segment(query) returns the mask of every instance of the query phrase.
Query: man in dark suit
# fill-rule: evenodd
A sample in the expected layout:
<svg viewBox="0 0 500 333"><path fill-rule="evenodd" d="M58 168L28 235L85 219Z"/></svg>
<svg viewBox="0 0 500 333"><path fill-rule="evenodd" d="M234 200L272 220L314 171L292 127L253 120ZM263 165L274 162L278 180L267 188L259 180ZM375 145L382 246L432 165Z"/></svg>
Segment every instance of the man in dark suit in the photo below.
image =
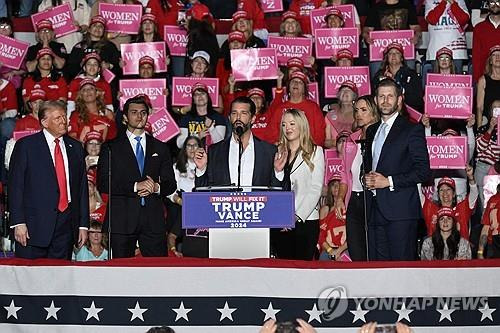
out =
<svg viewBox="0 0 500 333"><path fill-rule="evenodd" d="M102 147L98 165L98 188L101 193L109 193L109 168L111 167L111 196L108 202L109 206L107 213L111 213L111 222L106 216L104 231L111 227L111 246L113 258L128 257L134 257L137 240L142 256L167 256L166 226L164 215L164 208L162 198L172 194L177 187L173 171L171 156L167 145L144 133L151 105L147 96L141 95L135 97L128 99L123 108L123 116L127 124L126 132ZM111 155L111 166L108 163Z"/></svg>
<svg viewBox="0 0 500 333"><path fill-rule="evenodd" d="M66 135L67 129L66 106L57 100L43 103L38 114L43 131L19 140L16 144L11 158L9 184L10 225L14 232L16 244L15 253L17 257L33 259L45 258L70 259L73 245L77 239L78 248L86 242L89 223L88 189L84 153L81 143Z"/></svg>
<svg viewBox="0 0 500 333"><path fill-rule="evenodd" d="M381 116L381 121L370 126L367 130L366 138L367 142L367 149L364 162L366 175L365 180L366 187L370 190L367 194L368 198L372 197L368 232L369 260L414 260L416 253L417 221L422 217L421 206L417 188L417 184L426 181L431 175L429 160L424 132L424 128L419 124L412 124L400 114L403 104L402 90L392 79L384 79L379 83L375 95L375 100Z"/></svg>
<svg viewBox="0 0 500 333"><path fill-rule="evenodd" d="M230 138L213 145L208 149L208 156L204 149L200 148L195 155L196 173L195 187L210 186L233 186L238 185L238 170L239 140L241 140L243 150L241 162L241 178L239 183L242 187L261 186L275 186L280 187L284 177L283 169L286 161L286 152L278 153L276 147L253 136L251 130L252 125L255 120L256 106L249 97L238 97L231 103L230 120L233 130Z"/></svg>

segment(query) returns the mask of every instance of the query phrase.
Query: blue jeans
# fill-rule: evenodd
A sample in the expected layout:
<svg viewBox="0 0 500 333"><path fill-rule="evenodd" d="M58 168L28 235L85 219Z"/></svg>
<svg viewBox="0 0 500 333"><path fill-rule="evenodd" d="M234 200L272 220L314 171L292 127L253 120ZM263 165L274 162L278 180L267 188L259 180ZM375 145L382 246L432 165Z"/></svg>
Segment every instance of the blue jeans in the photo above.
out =
<svg viewBox="0 0 500 333"><path fill-rule="evenodd" d="M7 9L6 0L0 0L0 17L7 17Z"/></svg>
<svg viewBox="0 0 500 333"><path fill-rule="evenodd" d="M20 3L20 8L19 13L20 17L26 17L31 15L32 14L33 4L35 0L21 0Z"/></svg>

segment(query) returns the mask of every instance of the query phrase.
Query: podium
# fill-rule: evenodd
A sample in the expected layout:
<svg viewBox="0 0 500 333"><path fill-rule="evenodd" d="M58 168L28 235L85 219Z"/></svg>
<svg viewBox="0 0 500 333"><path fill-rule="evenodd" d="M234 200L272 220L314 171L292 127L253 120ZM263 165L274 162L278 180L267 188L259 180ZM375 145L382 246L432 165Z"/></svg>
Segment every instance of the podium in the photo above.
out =
<svg viewBox="0 0 500 333"><path fill-rule="evenodd" d="M243 259L262 258L270 258L270 228L293 228L295 223L295 217L294 196L293 192L277 191L261 191L261 186L257 192L223 192L224 187L196 189L201 191L183 193L182 218L182 229L209 228L209 258Z"/></svg>

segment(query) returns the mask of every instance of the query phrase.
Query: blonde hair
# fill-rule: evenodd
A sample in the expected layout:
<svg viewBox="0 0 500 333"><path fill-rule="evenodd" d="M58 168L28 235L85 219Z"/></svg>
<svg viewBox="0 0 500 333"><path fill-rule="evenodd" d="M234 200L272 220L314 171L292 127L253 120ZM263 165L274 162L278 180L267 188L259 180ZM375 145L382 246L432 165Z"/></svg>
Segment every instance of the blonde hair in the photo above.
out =
<svg viewBox="0 0 500 333"><path fill-rule="evenodd" d="M307 119L304 113L297 109L287 109L283 114L281 120L281 124L283 124L284 119L285 115L290 114L294 119L298 127L299 131L299 149L302 153L302 158L311 171L314 170L314 165L311 160L312 156L316 150L316 146L313 142L311 137L309 124ZM289 150L289 143L287 139L282 125L281 125L280 130L280 145L285 147Z"/></svg>
<svg viewBox="0 0 500 333"><path fill-rule="evenodd" d="M77 97L75 101L75 110L79 115L79 121L84 124L87 124L89 120L89 112L83 99L81 95L80 90L77 94ZM96 90L96 101L95 101L100 116L105 116L107 109L103 96L99 92L98 87L94 87Z"/></svg>
<svg viewBox="0 0 500 333"><path fill-rule="evenodd" d="M489 76L491 76L493 71L492 61L493 57L493 53L498 52L496 51L492 53L488 57L485 66L485 72L482 74L485 74Z"/></svg>
<svg viewBox="0 0 500 333"><path fill-rule="evenodd" d="M302 37L303 35L301 27L299 22L295 19L294 18L295 23L296 31L295 30L296 37ZM279 32L279 36L284 36L285 34L285 21L287 20L283 20L280 24Z"/></svg>

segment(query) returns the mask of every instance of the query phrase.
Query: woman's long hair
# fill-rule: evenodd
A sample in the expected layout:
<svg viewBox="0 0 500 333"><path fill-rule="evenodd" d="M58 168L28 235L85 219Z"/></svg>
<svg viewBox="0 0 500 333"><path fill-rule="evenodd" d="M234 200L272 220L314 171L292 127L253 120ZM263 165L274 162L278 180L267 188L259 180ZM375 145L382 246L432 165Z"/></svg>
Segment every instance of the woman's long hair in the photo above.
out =
<svg viewBox="0 0 500 333"><path fill-rule="evenodd" d="M188 136L184 142L183 146L179 152L175 166L177 170L181 173L186 173L187 171L186 166L188 162L187 149L187 145L188 141L192 140L196 140L197 143L199 147L202 147L202 143L200 138L196 136Z"/></svg>
<svg viewBox="0 0 500 333"><path fill-rule="evenodd" d="M440 74L439 61L440 60L436 58L435 62L434 63L433 69L433 73L437 73ZM455 70L455 66L453 62L453 58L451 58L451 62L450 73L452 74L456 74Z"/></svg>
<svg viewBox="0 0 500 333"><path fill-rule="evenodd" d="M84 124L87 124L89 120L89 113L87 109L86 105L81 96L80 92L78 92L77 97L75 101L75 111L78 112L79 117L79 121ZM106 114L107 108L102 96L96 91L96 101L98 111L100 116L105 116Z"/></svg>
<svg viewBox="0 0 500 333"><path fill-rule="evenodd" d="M136 43L145 42L143 30L142 25L142 23L141 22L138 34L136 36L133 41L134 42ZM165 41L164 40L161 36L158 31L158 27L156 23L154 21L154 25L153 42ZM165 43L167 49L168 49L168 45L169 44ZM168 54L169 56L169 52L168 50Z"/></svg>
<svg viewBox="0 0 500 333"><path fill-rule="evenodd" d="M95 220L91 220L90 223L90 228L100 230L102 234L101 246L105 249L109 248L108 247L108 242L107 233L103 232L102 231L102 224ZM85 245L90 252L91 248L90 239L88 238L85 244Z"/></svg>
<svg viewBox="0 0 500 333"><path fill-rule="evenodd" d="M384 55L379 71L382 71L382 75L383 74L389 65L388 58L388 53L387 51ZM402 55L401 58L402 59L401 63L401 67L406 67L406 60L404 57L404 55Z"/></svg>
<svg viewBox="0 0 500 333"><path fill-rule="evenodd" d="M451 233L449 237L447 238L446 243L449 253L449 260L454 260L458 252L458 248L460 240L460 233L457 228L455 219L453 216L453 225ZM432 241L434 249L433 257L438 260L442 260L444 255L444 250L445 246L443 238L441 234L441 230L439 224L439 220L436 224L436 228L432 236Z"/></svg>
<svg viewBox="0 0 500 333"><path fill-rule="evenodd" d="M302 158L311 171L314 170L314 165L311 160L312 156L315 152L316 148L311 137L310 129L308 121L306 117L303 112L297 109L288 109L283 113L282 120L280 123L280 145L284 145L289 150L289 144L287 139L282 125L281 125L286 114L292 115L298 127L299 131L299 150L302 154Z"/></svg>
<svg viewBox="0 0 500 333"><path fill-rule="evenodd" d="M456 190L454 188L453 191L453 195L451 207L452 208L456 207L457 203L458 203ZM437 199L435 202L439 207L443 207L442 204L441 200L439 196L439 186L437 189L438 194Z"/></svg>
<svg viewBox="0 0 500 333"><path fill-rule="evenodd" d="M49 79L54 82L56 82L62 75L62 74L52 63L52 67L49 74ZM43 78L37 63L37 65L34 71L28 74L32 77L35 82L40 82ZM54 59L52 56L52 61L54 61Z"/></svg>
<svg viewBox="0 0 500 333"><path fill-rule="evenodd" d="M103 35L99 41L95 42L94 43L91 39L90 33L87 29L87 31L83 36L82 40L79 44L83 50L89 48L97 50L98 54L100 51L109 41L107 37L106 29L104 29Z"/></svg>
<svg viewBox="0 0 500 333"><path fill-rule="evenodd" d="M217 112L214 110L212 101L209 93L204 91L207 95L207 116L209 116L215 113ZM193 117L197 117L198 116L197 109L196 105L194 103L194 99L193 94L194 96L194 91L192 91L192 97L191 101L190 110L187 114Z"/></svg>

